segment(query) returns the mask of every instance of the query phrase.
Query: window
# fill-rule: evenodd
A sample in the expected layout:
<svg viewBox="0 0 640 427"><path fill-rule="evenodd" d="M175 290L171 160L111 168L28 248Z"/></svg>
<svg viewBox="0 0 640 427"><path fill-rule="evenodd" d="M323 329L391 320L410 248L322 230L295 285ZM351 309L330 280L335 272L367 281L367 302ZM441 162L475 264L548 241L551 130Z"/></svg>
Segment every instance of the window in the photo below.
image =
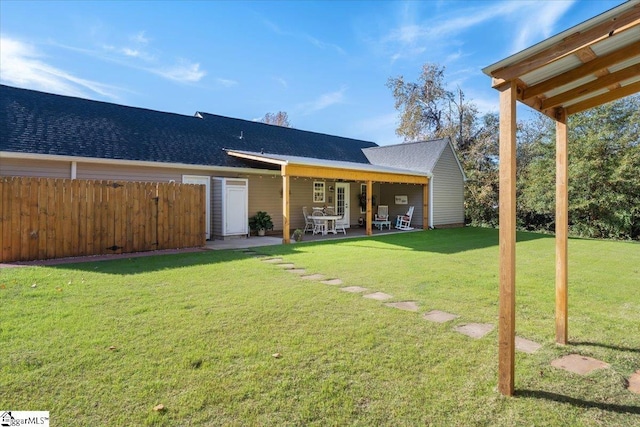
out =
<svg viewBox="0 0 640 427"><path fill-rule="evenodd" d="M313 186L313 202L316 203L324 203L325 201L325 182L314 181Z"/></svg>

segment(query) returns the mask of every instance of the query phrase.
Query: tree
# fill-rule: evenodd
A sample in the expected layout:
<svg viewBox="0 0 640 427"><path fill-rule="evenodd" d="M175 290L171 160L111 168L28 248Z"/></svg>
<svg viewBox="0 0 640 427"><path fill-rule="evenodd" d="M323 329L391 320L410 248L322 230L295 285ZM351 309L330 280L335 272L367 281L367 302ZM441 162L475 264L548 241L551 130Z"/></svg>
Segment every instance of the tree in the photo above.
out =
<svg viewBox="0 0 640 427"><path fill-rule="evenodd" d="M281 111L274 113L266 113L264 117L259 122L285 127L291 127L291 123L289 122L288 113Z"/></svg>

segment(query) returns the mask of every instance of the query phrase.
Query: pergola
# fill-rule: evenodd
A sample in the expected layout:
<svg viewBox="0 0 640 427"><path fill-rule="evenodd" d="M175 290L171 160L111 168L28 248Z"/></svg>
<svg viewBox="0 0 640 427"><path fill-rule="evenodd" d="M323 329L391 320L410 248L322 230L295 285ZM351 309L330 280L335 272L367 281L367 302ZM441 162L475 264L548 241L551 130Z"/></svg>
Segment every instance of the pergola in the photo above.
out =
<svg viewBox="0 0 640 427"><path fill-rule="evenodd" d="M556 342L565 345L568 339L568 189L567 116L640 92L640 0L630 0L604 13L518 53L485 68L483 72L492 78L492 86L500 92L499 249L500 265L499 288L499 367L498 389L503 395L514 395L515 345L515 283L516 211L516 101L520 101L553 119L556 125Z"/></svg>

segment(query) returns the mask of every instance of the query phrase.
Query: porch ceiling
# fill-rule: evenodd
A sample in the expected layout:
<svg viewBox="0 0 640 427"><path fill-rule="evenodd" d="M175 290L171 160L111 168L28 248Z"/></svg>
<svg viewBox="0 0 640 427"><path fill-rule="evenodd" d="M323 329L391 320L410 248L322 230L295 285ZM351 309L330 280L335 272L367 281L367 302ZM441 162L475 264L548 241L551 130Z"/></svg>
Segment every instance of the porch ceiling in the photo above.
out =
<svg viewBox="0 0 640 427"><path fill-rule="evenodd" d="M517 87L517 99L544 114L555 119L559 111L564 110L568 116L614 100L640 92L640 0L631 0L619 6L520 52L483 69L484 73L493 78L493 86L498 87L515 80Z"/></svg>
<svg viewBox="0 0 640 427"><path fill-rule="evenodd" d="M234 150L226 150L229 155L247 160L255 161L280 166L282 175L328 179L339 179L353 181L369 181L412 184L420 184L427 185L431 174L402 169L359 163L329 160L297 156L289 156L285 155Z"/></svg>

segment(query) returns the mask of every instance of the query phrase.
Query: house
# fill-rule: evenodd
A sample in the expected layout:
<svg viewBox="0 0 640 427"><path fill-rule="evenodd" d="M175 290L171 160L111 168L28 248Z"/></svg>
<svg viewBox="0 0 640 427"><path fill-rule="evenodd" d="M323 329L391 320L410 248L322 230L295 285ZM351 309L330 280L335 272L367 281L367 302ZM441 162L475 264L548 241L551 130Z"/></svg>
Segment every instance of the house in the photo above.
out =
<svg viewBox="0 0 640 427"><path fill-rule="evenodd" d="M464 177L452 147L446 140L381 147L375 143L198 112L193 116L182 115L46 93L0 85L0 176L31 176L57 178L196 183L207 186L207 238L230 238L246 234L246 219L258 210L270 212L276 230L281 230L286 243L292 229L305 227L302 207L333 205L342 218L346 228L367 217L367 207L359 204L360 194L373 194L378 204L388 205L391 217L404 213L409 206L415 206L412 224L415 228L464 223L464 210L461 190Z"/></svg>

